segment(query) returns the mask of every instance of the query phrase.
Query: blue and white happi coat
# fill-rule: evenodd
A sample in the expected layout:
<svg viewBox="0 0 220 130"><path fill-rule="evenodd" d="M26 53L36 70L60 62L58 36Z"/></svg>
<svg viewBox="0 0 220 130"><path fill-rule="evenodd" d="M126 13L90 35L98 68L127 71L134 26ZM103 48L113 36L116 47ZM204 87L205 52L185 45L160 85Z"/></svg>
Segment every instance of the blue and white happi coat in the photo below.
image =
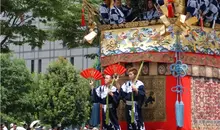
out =
<svg viewBox="0 0 220 130"><path fill-rule="evenodd" d="M141 112L141 108L144 102L145 97L145 93L144 84L139 80L137 80L135 86L138 90L138 94L132 91L132 82L130 81L128 81L122 85L120 92L120 95L122 99L126 104L126 111L125 109L127 124L127 130L145 130L145 128ZM134 108L134 116L135 114L134 120L135 118L134 123L131 123L132 104L132 92L134 97L134 102L133 102L135 107Z"/></svg>
<svg viewBox="0 0 220 130"><path fill-rule="evenodd" d="M206 15L205 16L205 21L209 22L213 21L216 16L216 20L220 15L219 16L220 12L220 8L218 0L209 0L209 3Z"/></svg>
<svg viewBox="0 0 220 130"><path fill-rule="evenodd" d="M102 109L102 116L103 130L121 130L120 126L118 122L118 120L116 108L118 107L120 99L118 90L117 89L115 86L111 87L111 89L108 88L104 85L98 87L93 89L93 94L94 94L96 98L95 97L95 102L99 102L103 106ZM106 101L107 96L109 92L110 90L114 95L113 97L109 95L109 117L110 123L108 124L106 124L106 106L107 108Z"/></svg>
<svg viewBox="0 0 220 130"><path fill-rule="evenodd" d="M110 10L110 15L109 13L110 20L110 24L120 24L125 22L125 17L123 13L120 9L115 6L113 6Z"/></svg>
<svg viewBox="0 0 220 130"><path fill-rule="evenodd" d="M129 8L127 5L122 5L121 7L117 7L122 11L123 15L124 13L125 21L128 22L132 21L132 15L131 17L132 9L133 8Z"/></svg>
<svg viewBox="0 0 220 130"><path fill-rule="evenodd" d="M188 0L187 5L186 12L190 13L191 16L198 16L199 14L200 4L198 0Z"/></svg>
<svg viewBox="0 0 220 130"><path fill-rule="evenodd" d="M110 10L108 6L104 3L102 4L101 4L99 8L99 12L101 17L100 22L103 24L109 24L109 14Z"/></svg>
<svg viewBox="0 0 220 130"><path fill-rule="evenodd" d="M143 19L146 20L150 20L159 19L161 15L158 11L153 9L154 10L150 10L143 13Z"/></svg>
<svg viewBox="0 0 220 130"><path fill-rule="evenodd" d="M219 4L218 0L188 0L187 5L186 11L192 15L190 16L195 16L199 18L200 12L201 10L204 19L205 21L210 22L214 20L214 17L218 18L219 10Z"/></svg>
<svg viewBox="0 0 220 130"><path fill-rule="evenodd" d="M163 4L164 6L164 0L156 0L156 5L162 6Z"/></svg>
<svg viewBox="0 0 220 130"><path fill-rule="evenodd" d="M218 15L216 15L216 23L220 24L220 2L218 2Z"/></svg>

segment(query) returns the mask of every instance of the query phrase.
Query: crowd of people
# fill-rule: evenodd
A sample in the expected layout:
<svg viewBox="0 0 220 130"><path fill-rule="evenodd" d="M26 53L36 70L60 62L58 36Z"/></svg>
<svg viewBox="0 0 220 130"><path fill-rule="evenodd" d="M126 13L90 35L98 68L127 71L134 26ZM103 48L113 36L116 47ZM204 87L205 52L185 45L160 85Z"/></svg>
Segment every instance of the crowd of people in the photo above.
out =
<svg viewBox="0 0 220 130"><path fill-rule="evenodd" d="M104 0L99 9L101 20L100 20L102 24L119 24L127 22L135 21L139 20L143 21L144 20L150 20L159 19L161 15L163 15L162 10L161 12L160 6L164 5L164 1L166 0L146 0L145 3L144 9L140 9L143 11L137 16L134 16L133 11L133 9L131 5L131 0L126 0L124 5L121 0ZM202 17L204 22L214 23L212 22L215 21L216 23L220 23L220 0L186 0L185 3L186 4L185 13L188 19L189 18L195 16L199 19ZM174 11L175 13L175 7L173 3Z"/></svg>
<svg viewBox="0 0 220 130"><path fill-rule="evenodd" d="M10 127L7 127L8 125L7 122L1 123L1 127L0 130L46 130L46 127L41 125L40 126L40 122L39 120L35 120L37 121L33 121L29 126L27 123L21 123L21 126L17 126L17 123L11 123L9 126ZM55 127L50 130L59 130L58 127Z"/></svg>
<svg viewBox="0 0 220 130"><path fill-rule="evenodd" d="M15 123L11 123L9 127L9 130L28 130L28 125L25 123L23 123L23 126L17 126L17 124ZM0 130L8 130L7 123L5 122L1 124L1 129Z"/></svg>

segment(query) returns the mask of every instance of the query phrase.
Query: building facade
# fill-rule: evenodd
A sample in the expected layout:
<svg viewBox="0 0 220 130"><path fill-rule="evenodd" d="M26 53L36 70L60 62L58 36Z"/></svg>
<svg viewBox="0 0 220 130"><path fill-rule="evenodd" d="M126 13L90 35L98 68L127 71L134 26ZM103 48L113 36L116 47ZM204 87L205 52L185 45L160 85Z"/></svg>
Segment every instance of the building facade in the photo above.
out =
<svg viewBox="0 0 220 130"><path fill-rule="evenodd" d="M46 41L42 48L37 48L39 47L33 48L27 44L20 46L11 45L10 47L11 49L14 53L17 58L21 58L25 60L27 67L29 68L31 72L45 73L46 72L46 68L48 67L50 63L58 59L58 57L64 57L75 66L76 69L79 70L85 69L90 67L94 64L94 60L89 59L91 58L86 58L85 55L98 52L98 48L79 48L69 49L65 47L63 47L62 42L63 41L53 41L55 42L50 41Z"/></svg>

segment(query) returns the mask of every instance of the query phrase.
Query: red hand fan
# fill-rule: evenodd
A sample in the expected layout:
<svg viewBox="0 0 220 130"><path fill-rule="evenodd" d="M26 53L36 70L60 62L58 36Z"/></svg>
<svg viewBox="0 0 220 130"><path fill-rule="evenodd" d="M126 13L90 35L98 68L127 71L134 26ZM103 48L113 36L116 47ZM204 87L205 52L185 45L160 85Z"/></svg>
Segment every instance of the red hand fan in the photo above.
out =
<svg viewBox="0 0 220 130"><path fill-rule="evenodd" d="M89 68L84 70L80 73L81 76L87 79L90 78L94 78L92 79L99 80L103 78L103 77L101 73L102 72L100 72L97 70L93 68Z"/></svg>
<svg viewBox="0 0 220 130"><path fill-rule="evenodd" d="M115 74L120 75L121 75L126 72L126 68L123 66L118 64L115 64L108 66L104 71L105 74L110 75L111 75L111 76Z"/></svg>

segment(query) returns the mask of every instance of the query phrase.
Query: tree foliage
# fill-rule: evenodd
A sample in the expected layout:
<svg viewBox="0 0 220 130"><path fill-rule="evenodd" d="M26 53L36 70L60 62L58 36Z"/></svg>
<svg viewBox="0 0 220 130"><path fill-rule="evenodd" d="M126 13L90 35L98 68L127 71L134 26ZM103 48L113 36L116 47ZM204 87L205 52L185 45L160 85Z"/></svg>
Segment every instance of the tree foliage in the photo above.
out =
<svg viewBox="0 0 220 130"><path fill-rule="evenodd" d="M83 41L83 37L88 33L88 30L82 29L81 24L82 5L82 0L75 0L74 3L75 4L70 4L68 7L68 13L66 13L62 15L56 19L56 25L57 27L54 32L54 37L55 35L56 39L63 40L63 44L67 45L69 48L80 47L85 47L98 46L99 44L99 36L96 37L92 45L90 44L85 43L85 41ZM88 1L91 5L93 7L98 10L99 9L97 9L100 3L102 3L102 0L88 0ZM88 27L88 18L89 20L88 11L89 13L88 8L85 8L85 16L87 23L86 23ZM96 15L93 20L96 21L98 20Z"/></svg>
<svg viewBox="0 0 220 130"><path fill-rule="evenodd" d="M19 59L15 59L9 54L0 54L1 62L1 81L0 86L1 92L0 99L1 107L1 111L0 116L2 120L11 122L14 118L16 122L25 121L28 123L39 118L43 124L57 125L61 122L62 126L79 125L87 121L89 117L90 107L90 100L89 89L88 81L79 76L79 72L75 70L71 63L69 63L65 58L60 58L49 66L46 74L37 74L31 75L26 66L24 60Z"/></svg>
<svg viewBox="0 0 220 130"><path fill-rule="evenodd" d="M41 29L40 30L34 22L38 20L46 22L45 20L41 19L40 20L40 16L46 16L47 10L40 1L36 0L2 0L1 7L1 36L3 37L1 40L1 51L4 52L9 52L9 44L20 45L27 43L33 46L41 46L46 38L47 36L45 31ZM46 11L43 15L42 11ZM41 8L43 9L39 10L37 10Z"/></svg>
<svg viewBox="0 0 220 130"><path fill-rule="evenodd" d="M16 119L19 120L30 120L31 116L30 112L31 108L31 104L28 103L28 99L26 97L30 90L33 82L31 75L25 64L24 60L18 59L13 59L10 54L0 54L0 63L1 80L0 84L1 94L0 98L1 108L1 113ZM25 113L27 114L22 114Z"/></svg>
<svg viewBox="0 0 220 130"><path fill-rule="evenodd" d="M28 44L34 47L41 47L45 40L62 40L64 44L71 48L75 47L84 46L89 46L89 44L82 44L82 40L84 35L86 34L85 30L80 28L81 17L82 1L80 0L2 0L1 3L1 38L1 52L10 52L9 46L10 44L19 45ZM99 0L92 0L91 3L96 7Z"/></svg>
<svg viewBox="0 0 220 130"><path fill-rule="evenodd" d="M48 124L55 125L60 123L63 125L61 126L77 125L81 124L87 120L89 116L90 105L89 100L90 96L89 95L89 89L88 82L80 77L79 74L70 63L63 58L59 58L56 62L52 63L48 68L46 74L37 79L38 85L39 85L38 90L35 91L34 102L38 105L39 117L42 121Z"/></svg>

